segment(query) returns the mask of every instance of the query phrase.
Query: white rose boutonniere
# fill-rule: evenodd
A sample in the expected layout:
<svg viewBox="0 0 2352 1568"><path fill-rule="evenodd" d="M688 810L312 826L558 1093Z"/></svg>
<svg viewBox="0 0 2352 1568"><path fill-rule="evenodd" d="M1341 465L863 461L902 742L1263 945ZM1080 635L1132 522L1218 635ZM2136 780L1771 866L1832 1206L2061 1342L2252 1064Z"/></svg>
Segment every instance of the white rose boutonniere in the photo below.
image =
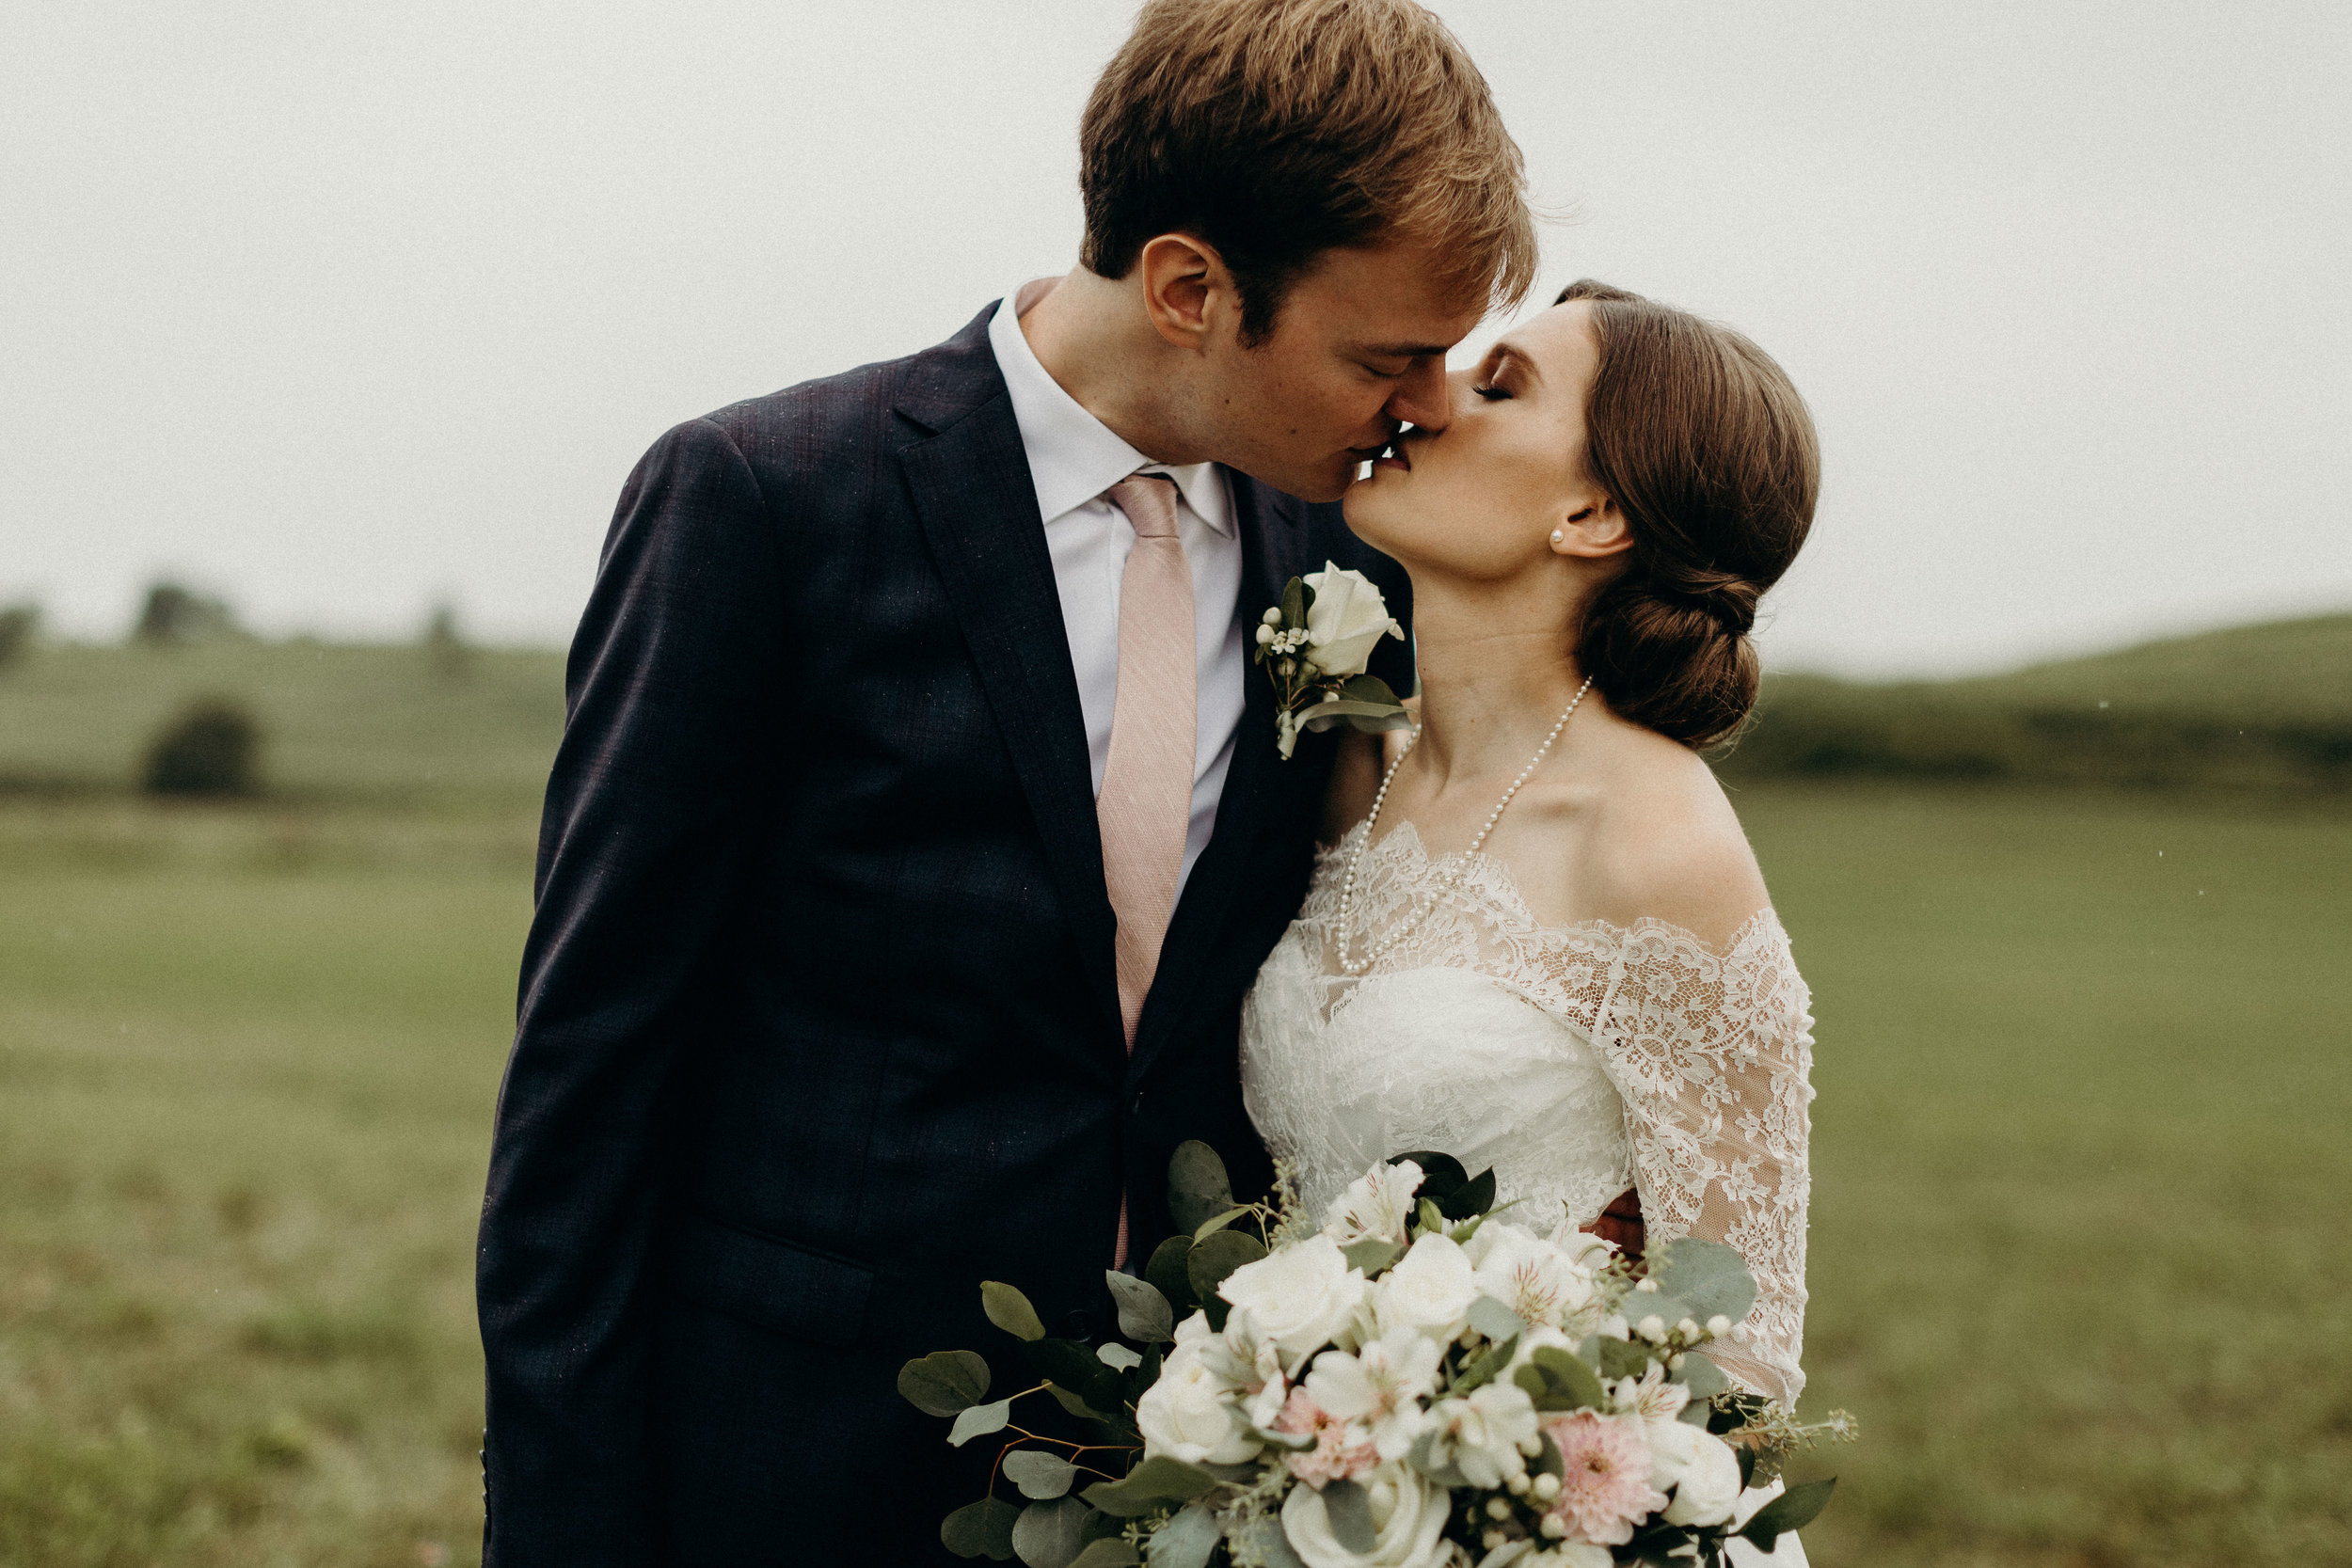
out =
<svg viewBox="0 0 2352 1568"><path fill-rule="evenodd" d="M1320 731L1341 721L1366 732L1409 727L1410 718L1388 684L1366 673L1372 651L1385 636L1405 637L1375 585L1359 572L1327 562L1324 570L1290 579L1279 606L1267 609L1256 632L1253 660L1266 667L1278 693L1278 748L1282 758L1290 758L1300 730Z"/></svg>

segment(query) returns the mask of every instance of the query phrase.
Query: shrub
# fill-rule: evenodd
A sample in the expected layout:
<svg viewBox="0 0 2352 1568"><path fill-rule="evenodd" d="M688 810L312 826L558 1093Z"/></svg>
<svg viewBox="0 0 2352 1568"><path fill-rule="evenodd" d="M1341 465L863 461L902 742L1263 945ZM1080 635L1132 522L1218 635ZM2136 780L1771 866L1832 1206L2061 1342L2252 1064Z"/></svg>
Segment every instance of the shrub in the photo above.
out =
<svg viewBox="0 0 2352 1568"><path fill-rule="evenodd" d="M227 795L253 793L258 785L258 756L262 737L259 724L245 708L221 699L205 699L189 705L159 734L149 753L144 783L149 793L171 795Z"/></svg>
<svg viewBox="0 0 2352 1568"><path fill-rule="evenodd" d="M39 631L40 612L38 606L26 604L0 609L0 667L5 667L19 660L31 652Z"/></svg>
<svg viewBox="0 0 2352 1568"><path fill-rule="evenodd" d="M198 594L176 582L162 580L151 586L133 631L134 640L157 646L190 643L230 634L236 629L233 616L224 600Z"/></svg>

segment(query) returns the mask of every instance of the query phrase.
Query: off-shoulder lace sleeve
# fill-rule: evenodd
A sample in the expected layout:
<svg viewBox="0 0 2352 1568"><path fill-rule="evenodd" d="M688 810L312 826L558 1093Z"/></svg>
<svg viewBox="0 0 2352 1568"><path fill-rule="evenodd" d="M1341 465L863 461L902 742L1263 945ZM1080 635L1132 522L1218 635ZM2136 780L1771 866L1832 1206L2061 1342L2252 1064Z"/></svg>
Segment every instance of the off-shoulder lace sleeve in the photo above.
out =
<svg viewBox="0 0 2352 1568"><path fill-rule="evenodd" d="M1655 1242L1691 1235L1729 1244L1742 1255L1758 1285L1758 1298L1742 1324L1708 1353L1740 1384L1792 1407L1805 1381L1801 1366L1807 1207L1811 1045L1809 998L1777 919L1769 909L1746 923L1727 948L1718 953L1680 929L1651 922L1627 932L1606 984L1592 1034L1624 1103L1647 1235Z"/></svg>

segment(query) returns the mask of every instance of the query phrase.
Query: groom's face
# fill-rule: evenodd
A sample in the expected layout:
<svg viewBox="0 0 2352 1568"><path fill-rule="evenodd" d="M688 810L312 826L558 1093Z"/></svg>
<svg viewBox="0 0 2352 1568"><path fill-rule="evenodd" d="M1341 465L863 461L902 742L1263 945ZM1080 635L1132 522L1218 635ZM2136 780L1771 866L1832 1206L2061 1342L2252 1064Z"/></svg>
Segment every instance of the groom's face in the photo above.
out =
<svg viewBox="0 0 2352 1568"><path fill-rule="evenodd" d="M1402 242L1376 247L1328 251L1290 287L1267 338L1249 347L1230 336L1210 350L1201 410L1211 426L1204 443L1217 459L1285 492L1316 501L1339 499L1362 463L1375 456L1404 424L1441 430L1450 417L1444 356L1483 318L1485 298L1467 303L1442 281L1432 247Z"/></svg>

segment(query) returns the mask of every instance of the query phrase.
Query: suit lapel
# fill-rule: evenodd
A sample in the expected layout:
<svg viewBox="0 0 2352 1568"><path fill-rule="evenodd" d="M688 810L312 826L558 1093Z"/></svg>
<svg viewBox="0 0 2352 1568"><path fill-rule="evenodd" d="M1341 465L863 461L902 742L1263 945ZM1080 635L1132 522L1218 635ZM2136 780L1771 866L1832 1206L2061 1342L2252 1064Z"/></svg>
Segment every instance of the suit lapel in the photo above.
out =
<svg viewBox="0 0 2352 1568"><path fill-rule="evenodd" d="M1083 714L1042 524L1019 429L986 337L985 313L947 345L921 382L908 385L895 406L924 432L898 453L918 515L1017 774L1036 817L1055 880L1111 1039L1119 1031L1113 944L1115 920L1106 895Z"/></svg>
<svg viewBox="0 0 2352 1568"><path fill-rule="evenodd" d="M1253 861L1253 847L1279 789L1292 783L1278 768L1307 766L1303 760L1285 765L1277 755L1272 686L1263 672L1245 662L1245 707L1218 808L1213 838L1192 870L1174 913L1138 1031L1127 1075L1130 1085L1137 1082L1174 1031L1188 1000L1198 992L1190 981L1211 957ZM1228 469L1245 555L1239 609L1246 618L1277 602L1287 579L1322 565L1304 557L1311 541L1295 499Z"/></svg>

